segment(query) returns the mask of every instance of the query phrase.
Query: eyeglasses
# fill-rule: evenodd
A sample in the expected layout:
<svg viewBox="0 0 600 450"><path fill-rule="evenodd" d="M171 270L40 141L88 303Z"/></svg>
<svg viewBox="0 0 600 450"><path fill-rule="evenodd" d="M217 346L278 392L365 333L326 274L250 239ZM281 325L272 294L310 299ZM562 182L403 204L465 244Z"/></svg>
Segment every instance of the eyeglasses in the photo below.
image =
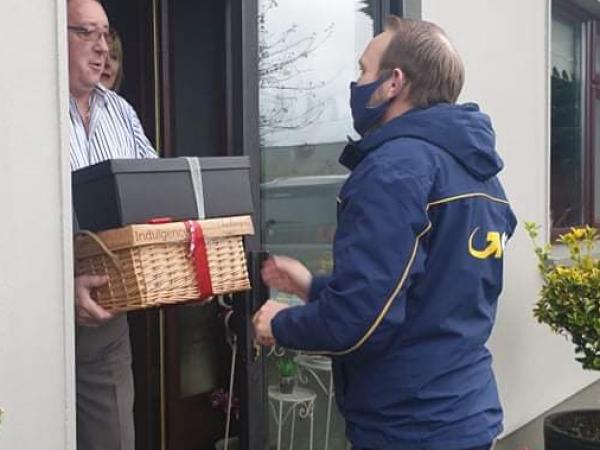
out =
<svg viewBox="0 0 600 450"><path fill-rule="evenodd" d="M107 30L96 28L89 28L74 26L68 26L68 30L74 33L78 36L83 40L89 42L98 42L101 37L106 41L104 42L110 43L112 38L109 30Z"/></svg>

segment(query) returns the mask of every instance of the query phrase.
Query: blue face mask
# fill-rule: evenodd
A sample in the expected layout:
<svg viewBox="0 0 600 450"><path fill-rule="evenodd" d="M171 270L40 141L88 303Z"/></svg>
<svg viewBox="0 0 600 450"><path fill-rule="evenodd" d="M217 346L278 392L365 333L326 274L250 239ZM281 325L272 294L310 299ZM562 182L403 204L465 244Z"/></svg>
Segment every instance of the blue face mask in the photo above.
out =
<svg viewBox="0 0 600 450"><path fill-rule="evenodd" d="M370 100L373 94L387 78L381 78L373 82L359 86L356 82L352 82L350 86L351 93L350 98L350 104L353 120L354 129L363 137L369 130L379 123L387 109L391 100L386 101L379 105L372 107L368 106Z"/></svg>

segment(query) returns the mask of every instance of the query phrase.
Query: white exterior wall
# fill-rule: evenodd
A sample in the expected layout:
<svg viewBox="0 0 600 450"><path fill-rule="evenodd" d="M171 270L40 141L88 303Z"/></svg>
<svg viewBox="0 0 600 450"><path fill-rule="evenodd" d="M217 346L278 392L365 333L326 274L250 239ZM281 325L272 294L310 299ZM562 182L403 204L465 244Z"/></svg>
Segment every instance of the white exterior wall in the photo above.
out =
<svg viewBox="0 0 600 450"><path fill-rule="evenodd" d="M0 73L0 133L1 139L0 162L0 405L6 412L0 431L0 450L70 450L75 448L72 270L70 202L68 154L67 104L68 98L66 43L66 2L62 0L2 0L0 55L3 69Z"/></svg>
<svg viewBox="0 0 600 450"><path fill-rule="evenodd" d="M462 55L466 68L466 86L460 101L475 101L492 117L497 133L497 147L505 162L502 179L514 209L520 221L518 230L507 248L505 268L505 286L499 309L498 322L490 345L495 357L495 367L505 412L505 433L510 433L597 379L597 374L583 371L574 360L573 346L563 338L552 334L546 326L538 325L531 313L540 281L532 248L523 230L523 222L530 219L543 225L548 232L549 190L549 42L550 2L546 0L422 0L423 19L438 23L446 30Z"/></svg>

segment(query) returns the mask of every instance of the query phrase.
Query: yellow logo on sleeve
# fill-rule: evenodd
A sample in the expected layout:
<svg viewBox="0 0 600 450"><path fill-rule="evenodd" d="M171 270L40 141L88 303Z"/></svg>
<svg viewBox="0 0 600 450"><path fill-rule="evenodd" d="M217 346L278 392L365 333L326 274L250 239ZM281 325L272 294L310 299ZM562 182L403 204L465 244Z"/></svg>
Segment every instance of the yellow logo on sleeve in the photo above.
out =
<svg viewBox="0 0 600 450"><path fill-rule="evenodd" d="M479 226L470 234L468 245L469 254L475 258L480 259L486 259L492 257L498 259L502 258L505 244L507 238L505 233L500 234L500 232L493 231L487 232L487 246L483 249L475 249L473 246L473 238L479 230Z"/></svg>

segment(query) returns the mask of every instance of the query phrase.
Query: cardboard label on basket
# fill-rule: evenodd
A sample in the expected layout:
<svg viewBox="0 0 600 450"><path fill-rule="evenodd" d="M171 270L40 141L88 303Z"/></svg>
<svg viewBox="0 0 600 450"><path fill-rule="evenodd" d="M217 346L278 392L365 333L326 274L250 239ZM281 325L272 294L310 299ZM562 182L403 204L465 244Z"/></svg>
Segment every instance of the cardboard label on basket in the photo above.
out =
<svg viewBox="0 0 600 450"><path fill-rule="evenodd" d="M96 234L110 250L118 250L126 248L145 245L165 243L188 242L189 235L184 222L172 222L174 223L156 224L132 225L117 229L100 232ZM232 217L209 219L197 221L201 225L205 241L215 238L250 235L255 234L251 216ZM103 251L91 239L84 237L78 237L76 243L76 258L82 258L99 254Z"/></svg>

